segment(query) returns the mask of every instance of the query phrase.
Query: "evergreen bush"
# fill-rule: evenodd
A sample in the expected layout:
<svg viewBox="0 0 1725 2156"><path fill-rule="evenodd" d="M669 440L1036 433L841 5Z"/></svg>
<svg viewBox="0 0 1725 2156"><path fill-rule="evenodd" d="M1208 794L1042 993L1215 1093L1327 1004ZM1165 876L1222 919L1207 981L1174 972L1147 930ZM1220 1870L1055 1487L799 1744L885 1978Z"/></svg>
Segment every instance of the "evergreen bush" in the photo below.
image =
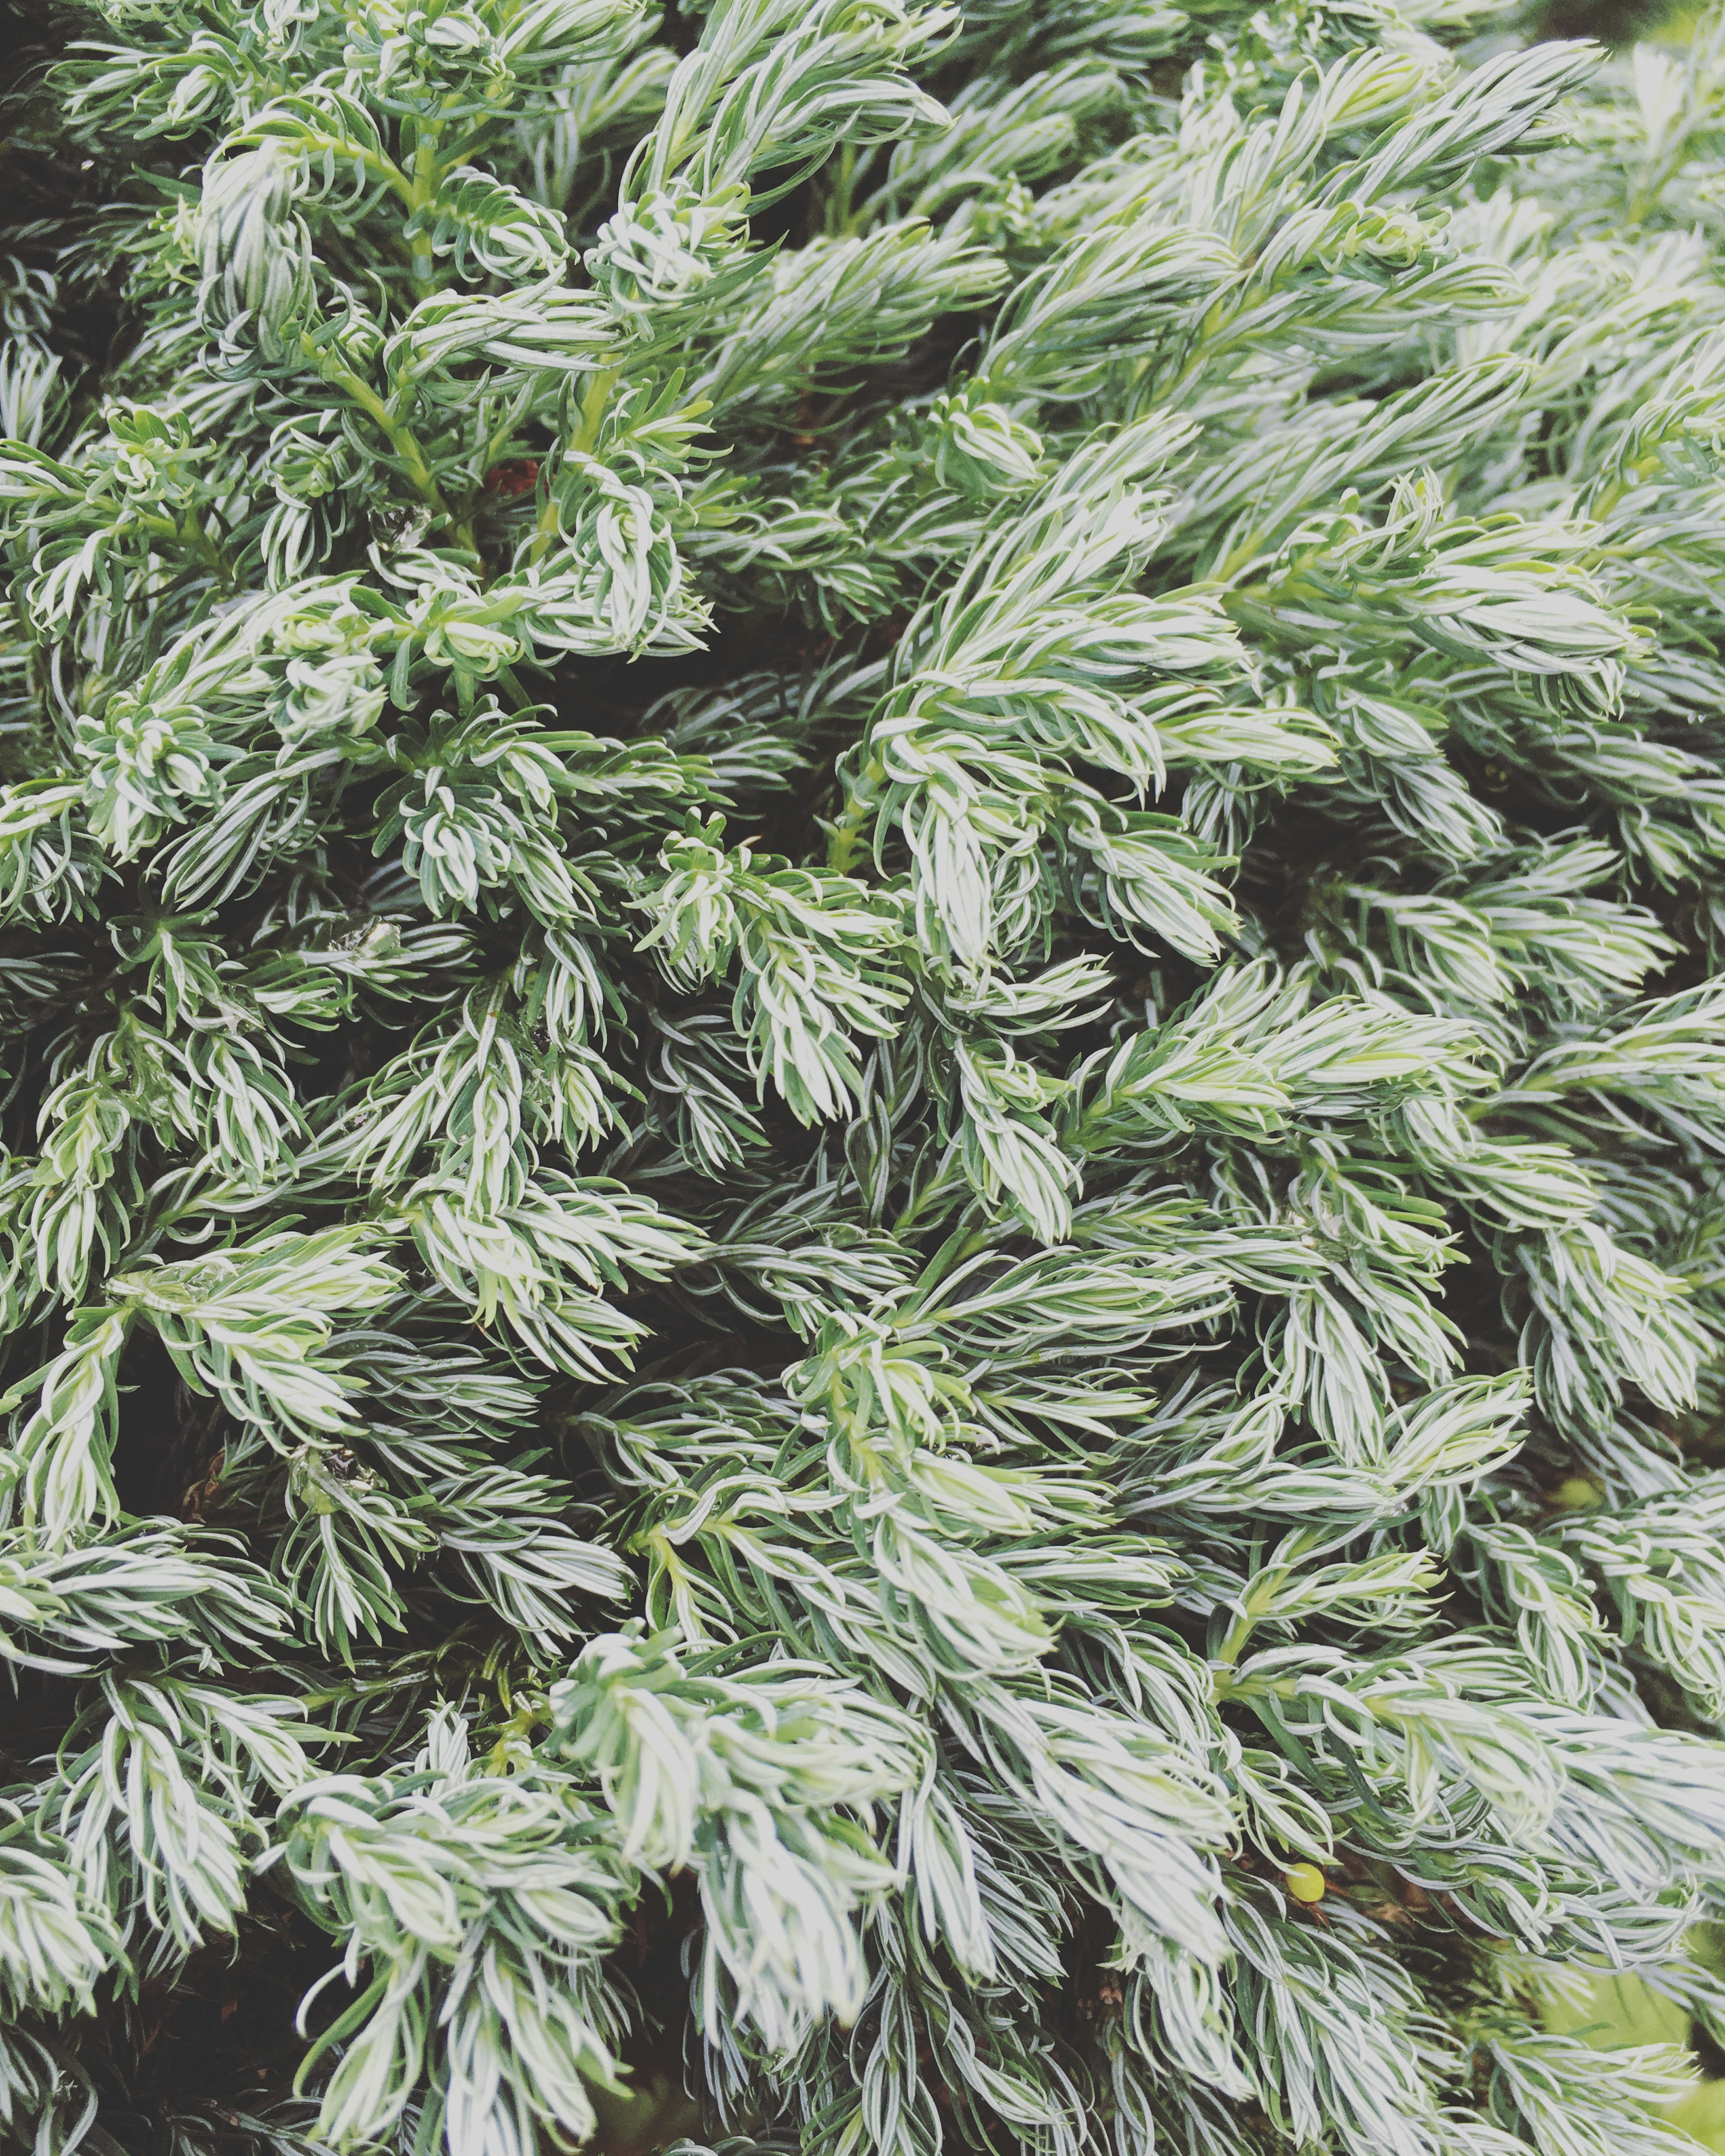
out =
<svg viewBox="0 0 1725 2156"><path fill-rule="evenodd" d="M0 2146L41 2156L518 2155L684 2132L829 2155L1674 2156L1681 2051L1589 2049L1543 2010L1599 1969L1632 1970L1718 2037L1725 1989L1692 1943L1725 1896L1725 1467L1715 1466L1725 1291L1725 12L1681 53L1540 41L1473 0L101 0L29 26L43 52L11 93L3 430L4 1371L0 1646L11 1677L0 1834ZM654 2123L622 2097L689 2083Z"/></svg>

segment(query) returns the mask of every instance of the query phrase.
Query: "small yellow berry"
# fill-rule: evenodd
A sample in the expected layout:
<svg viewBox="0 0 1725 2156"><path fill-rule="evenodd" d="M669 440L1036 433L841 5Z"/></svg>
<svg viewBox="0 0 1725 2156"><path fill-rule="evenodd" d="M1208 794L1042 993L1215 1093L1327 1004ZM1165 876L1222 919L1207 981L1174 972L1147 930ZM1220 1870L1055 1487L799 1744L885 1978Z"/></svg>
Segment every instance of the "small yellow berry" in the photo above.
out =
<svg viewBox="0 0 1725 2156"><path fill-rule="evenodd" d="M1316 1865L1302 1863L1290 1867L1283 1876L1286 1890L1292 1898L1303 1904L1315 1904L1323 1897L1327 1885L1325 1875Z"/></svg>

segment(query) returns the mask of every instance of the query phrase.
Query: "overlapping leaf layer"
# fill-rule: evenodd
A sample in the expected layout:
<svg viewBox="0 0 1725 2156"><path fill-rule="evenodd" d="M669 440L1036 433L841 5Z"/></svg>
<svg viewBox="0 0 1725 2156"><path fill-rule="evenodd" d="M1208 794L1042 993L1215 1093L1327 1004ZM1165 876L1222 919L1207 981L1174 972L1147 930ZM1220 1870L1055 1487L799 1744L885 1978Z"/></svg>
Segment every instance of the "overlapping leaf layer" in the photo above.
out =
<svg viewBox="0 0 1725 2156"><path fill-rule="evenodd" d="M0 465L5 1348L0 1644L13 1682L0 1846L0 2145L88 2156L527 2156L578 2143L629 2086L690 2078L681 2126L835 2156L1006 2155L1661 2156L1675 2060L1544 2033L1541 2000L1573 1970L1634 1969L1725 2035L1725 1991L1690 1949L1725 1889L1725 1474L1712 1466L1725 1231L1725 15L1681 56L1538 42L1465 0L1180 10L1156 0L721 0L661 19L634 0L115 0L38 26L57 56L15 96Z"/></svg>

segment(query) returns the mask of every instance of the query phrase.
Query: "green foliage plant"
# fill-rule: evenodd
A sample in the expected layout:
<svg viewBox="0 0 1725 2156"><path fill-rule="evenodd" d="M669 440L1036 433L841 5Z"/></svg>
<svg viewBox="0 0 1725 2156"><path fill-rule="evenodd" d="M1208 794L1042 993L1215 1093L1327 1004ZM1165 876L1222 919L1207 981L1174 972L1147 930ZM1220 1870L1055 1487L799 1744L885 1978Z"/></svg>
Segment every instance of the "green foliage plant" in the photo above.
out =
<svg viewBox="0 0 1725 2156"><path fill-rule="evenodd" d="M33 18L9 104L0 464L0 2148L22 2156L522 2156L654 2138L629 2091L669 2088L678 2133L829 2156L1677 2156L1681 2047L1589 2048L1548 2006L1621 1972L1708 2042L1725 2037L1725 1982L1691 1943L1725 1910L1725 1464L1717 1455L1725 1270L1725 13L1681 51L1544 41L1471 0L93 0Z"/></svg>

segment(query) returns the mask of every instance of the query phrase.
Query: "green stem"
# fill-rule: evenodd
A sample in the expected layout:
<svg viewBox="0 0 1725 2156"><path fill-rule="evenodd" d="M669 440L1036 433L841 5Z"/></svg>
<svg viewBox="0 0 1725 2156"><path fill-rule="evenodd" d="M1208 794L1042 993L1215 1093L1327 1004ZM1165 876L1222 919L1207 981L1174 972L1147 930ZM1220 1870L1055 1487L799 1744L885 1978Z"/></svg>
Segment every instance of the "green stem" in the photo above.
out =
<svg viewBox="0 0 1725 2156"><path fill-rule="evenodd" d="M1240 1610L1231 1624L1211 1662L1213 1669L1230 1672L1238 1662L1244 1648L1260 1622L1264 1610L1272 1604L1277 1589L1286 1576L1286 1568L1277 1568L1256 1577Z"/></svg>
<svg viewBox="0 0 1725 2156"><path fill-rule="evenodd" d="M840 145L833 172L833 187L829 212L829 229L844 236L854 236L861 221L857 215L854 198L857 166L857 154L854 143L845 142Z"/></svg>
<svg viewBox="0 0 1725 2156"><path fill-rule="evenodd" d="M581 422L569 447L579 453L591 454L596 444L603 415L621 371L615 367L598 371L588 386L581 407Z"/></svg>
<svg viewBox="0 0 1725 2156"><path fill-rule="evenodd" d="M206 563L224 588L231 588L234 578L230 567L196 511L188 508L182 520L180 536Z"/></svg>
<svg viewBox="0 0 1725 2156"><path fill-rule="evenodd" d="M845 807L829 828L828 866L835 872L847 874L862 844L865 829L878 810L876 791L886 776L884 761L878 754L870 757L850 789Z"/></svg>
<svg viewBox="0 0 1725 2156"><path fill-rule="evenodd" d="M437 289L438 277L428 214L435 200L444 176L437 155L438 128L429 126L417 138L412 160L412 184L408 200L413 219L420 223L413 237L410 270L416 295L423 299Z"/></svg>
<svg viewBox="0 0 1725 2156"><path fill-rule="evenodd" d="M411 429L395 418L386 402L365 380L329 351L319 349L308 334L301 336L303 353L326 382L347 395L371 417L388 438L413 485L441 522L452 522L449 511L423 451Z"/></svg>
<svg viewBox="0 0 1725 2156"><path fill-rule="evenodd" d="M583 398L578 424L567 445L566 453L591 455L597 443L603 416L622 370L611 367L595 372ZM530 564L536 564L555 543L562 531L560 506L554 487L547 483L528 558Z"/></svg>

